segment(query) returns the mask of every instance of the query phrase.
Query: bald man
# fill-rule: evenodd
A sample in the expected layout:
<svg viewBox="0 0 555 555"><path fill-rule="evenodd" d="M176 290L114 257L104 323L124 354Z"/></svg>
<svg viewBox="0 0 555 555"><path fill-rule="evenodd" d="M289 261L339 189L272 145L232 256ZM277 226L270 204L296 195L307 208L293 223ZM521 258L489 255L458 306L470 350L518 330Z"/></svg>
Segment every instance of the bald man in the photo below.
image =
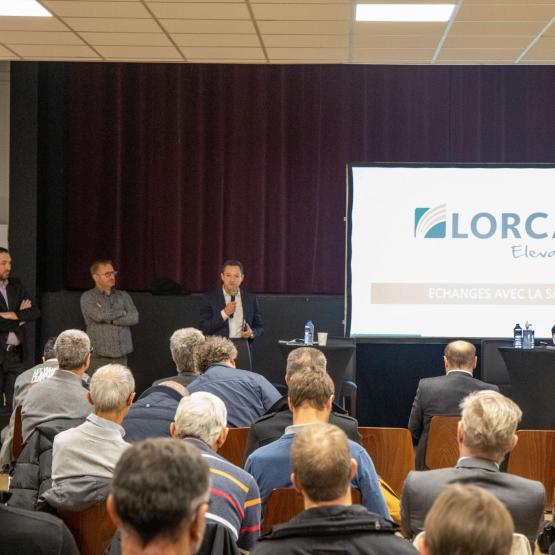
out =
<svg viewBox="0 0 555 555"><path fill-rule="evenodd" d="M409 419L408 427L412 434L413 442L416 447L416 470L426 470L425 462L426 449L429 426L432 417L438 415L460 415L459 404L469 393L480 390L492 390L499 391L497 386L483 382L473 377L473 373L477 363L476 351L474 345L466 341L458 340L450 343L445 347L443 360L445 369L445 375L420 380Z"/></svg>

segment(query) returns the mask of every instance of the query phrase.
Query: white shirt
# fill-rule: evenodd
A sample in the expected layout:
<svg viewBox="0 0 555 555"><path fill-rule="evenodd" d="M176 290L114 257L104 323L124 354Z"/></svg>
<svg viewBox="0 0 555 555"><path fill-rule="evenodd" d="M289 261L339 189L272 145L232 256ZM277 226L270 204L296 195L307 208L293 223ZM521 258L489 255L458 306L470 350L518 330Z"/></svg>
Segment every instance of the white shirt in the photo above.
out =
<svg viewBox="0 0 555 555"><path fill-rule="evenodd" d="M224 321L229 320L229 338L241 338L243 319L243 311L240 288L235 296L236 308L232 319L227 315L224 310L220 311ZM225 301L226 304L231 302L231 295L227 293L225 289L222 288Z"/></svg>

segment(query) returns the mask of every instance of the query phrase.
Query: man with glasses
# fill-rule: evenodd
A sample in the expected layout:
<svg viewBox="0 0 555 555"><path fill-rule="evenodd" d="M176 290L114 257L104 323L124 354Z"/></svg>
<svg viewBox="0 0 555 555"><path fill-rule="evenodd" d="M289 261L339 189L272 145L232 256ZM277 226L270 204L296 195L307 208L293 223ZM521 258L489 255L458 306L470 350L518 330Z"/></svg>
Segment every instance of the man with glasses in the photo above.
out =
<svg viewBox="0 0 555 555"><path fill-rule="evenodd" d="M108 364L121 364L127 367L127 355L133 351L133 347L130 327L138 323L139 319L138 312L129 294L123 291L115 289L117 271L115 271L111 260L97 260L90 266L90 272L95 284L94 288L83 293L80 301L81 309L86 325L86 330L91 340L94 350L88 373L92 376L98 367Z"/></svg>

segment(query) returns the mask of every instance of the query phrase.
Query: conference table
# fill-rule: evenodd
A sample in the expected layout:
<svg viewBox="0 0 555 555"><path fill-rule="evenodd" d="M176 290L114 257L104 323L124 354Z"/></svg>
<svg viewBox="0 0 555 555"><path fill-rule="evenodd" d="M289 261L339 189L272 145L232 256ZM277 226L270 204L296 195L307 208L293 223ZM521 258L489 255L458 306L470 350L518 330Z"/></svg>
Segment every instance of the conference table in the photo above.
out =
<svg viewBox="0 0 555 555"><path fill-rule="evenodd" d="M512 398L519 406L523 412L523 417L519 429L555 429L555 347L547 347L529 349L517 349L509 347L498 347L499 351L507 367L512 389Z"/></svg>

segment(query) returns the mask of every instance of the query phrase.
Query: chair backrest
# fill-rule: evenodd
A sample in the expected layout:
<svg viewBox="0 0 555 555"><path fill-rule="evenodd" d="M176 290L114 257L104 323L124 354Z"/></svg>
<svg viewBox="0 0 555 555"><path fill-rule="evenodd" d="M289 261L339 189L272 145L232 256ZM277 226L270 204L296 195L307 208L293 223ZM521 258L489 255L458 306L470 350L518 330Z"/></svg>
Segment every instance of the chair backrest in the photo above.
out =
<svg viewBox="0 0 555 555"><path fill-rule="evenodd" d="M218 450L218 454L230 462L242 468L244 463L244 458L247 439L250 428L246 427L241 428L230 428L225 442L222 447Z"/></svg>
<svg viewBox="0 0 555 555"><path fill-rule="evenodd" d="M73 511L58 509L58 516L63 520L70 530L74 537L81 555L102 555L109 545L116 531L116 527L108 515L105 500L92 506L82 511Z"/></svg>
<svg viewBox="0 0 555 555"><path fill-rule="evenodd" d="M297 514L304 510L304 503L302 495L293 488L278 488L271 491L266 504L262 526L264 533L268 532L274 525L280 524L288 521ZM351 492L353 504L361 504L361 496L360 491L352 488Z"/></svg>
<svg viewBox="0 0 555 555"><path fill-rule="evenodd" d="M552 511L555 480L555 430L520 430L517 432L518 438L517 446L509 453L507 472L542 482L546 491L546 510Z"/></svg>
<svg viewBox="0 0 555 555"><path fill-rule="evenodd" d="M22 406L18 405L15 410L14 429L13 437L12 442L12 450L13 460L17 460L21 454L23 446L22 425Z"/></svg>
<svg viewBox="0 0 555 555"><path fill-rule="evenodd" d="M457 427L460 420L460 416L433 416L430 423L426 449L425 466L430 469L454 467L459 457L459 451L457 439Z"/></svg>
<svg viewBox="0 0 555 555"><path fill-rule="evenodd" d="M362 445L370 456L380 477L392 487L396 494L400 496L403 484L408 473L415 468L414 452L411 434L407 428L387 428L359 427L358 430L362 440Z"/></svg>

